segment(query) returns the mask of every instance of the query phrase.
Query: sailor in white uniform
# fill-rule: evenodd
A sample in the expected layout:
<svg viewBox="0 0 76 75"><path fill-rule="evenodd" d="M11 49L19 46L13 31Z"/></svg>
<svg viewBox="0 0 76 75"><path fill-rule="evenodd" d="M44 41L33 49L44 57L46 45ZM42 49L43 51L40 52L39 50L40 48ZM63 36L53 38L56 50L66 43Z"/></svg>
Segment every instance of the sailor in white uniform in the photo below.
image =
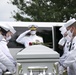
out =
<svg viewBox="0 0 76 75"><path fill-rule="evenodd" d="M44 43L43 42L43 38L39 36L36 35L36 33L38 26L34 25L30 25L28 28L30 29L26 31L21 34L20 35L16 40L17 42L22 44L26 47L36 44ZM30 35L26 35L29 33L30 33Z"/></svg>
<svg viewBox="0 0 76 75"><path fill-rule="evenodd" d="M59 40L58 44L62 46L63 46L63 50L64 52L62 56L61 55L60 60L63 60L66 56L69 51L70 44L72 39L70 37L67 32L66 28L64 26L59 29L61 32L61 34L64 36ZM64 62L62 61L61 61L62 63Z"/></svg>
<svg viewBox="0 0 76 75"><path fill-rule="evenodd" d="M58 44L63 47L63 51L64 51L63 55L60 57L59 62L60 63L59 70L59 74L62 74L64 69L63 66L62 66L64 61L65 61L67 54L69 51L70 44L71 40L70 36L67 34L67 31L65 27L63 25L59 30L62 32L60 33L64 36L59 40Z"/></svg>
<svg viewBox="0 0 76 75"><path fill-rule="evenodd" d="M12 35L16 32L14 28L12 26L8 25L0 25L0 75L2 75L3 72L7 70L12 73L15 73L16 71L16 62L12 56L7 46L8 41L11 39Z"/></svg>
<svg viewBox="0 0 76 75"><path fill-rule="evenodd" d="M69 67L69 70L68 75L76 75L76 20L74 18L70 20L66 22L67 23L63 26L65 26L70 37L73 39L71 43L70 52L68 53L66 58L63 64L64 67L66 67L64 68Z"/></svg>

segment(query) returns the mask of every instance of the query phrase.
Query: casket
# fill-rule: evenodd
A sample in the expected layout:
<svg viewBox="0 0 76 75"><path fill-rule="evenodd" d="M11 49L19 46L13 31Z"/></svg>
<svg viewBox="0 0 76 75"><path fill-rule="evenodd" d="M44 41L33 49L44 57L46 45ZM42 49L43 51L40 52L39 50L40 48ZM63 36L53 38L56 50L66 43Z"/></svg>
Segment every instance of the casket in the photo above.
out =
<svg viewBox="0 0 76 75"><path fill-rule="evenodd" d="M49 73L51 73L53 70L53 63L57 62L59 59L59 54L57 52L50 48L43 45L32 45L34 46L30 46L24 49L17 54L17 62L21 63L22 64L23 72L24 73L28 74L29 75L34 75L32 74L37 75L41 73L44 73L44 74L45 75L45 73Z"/></svg>

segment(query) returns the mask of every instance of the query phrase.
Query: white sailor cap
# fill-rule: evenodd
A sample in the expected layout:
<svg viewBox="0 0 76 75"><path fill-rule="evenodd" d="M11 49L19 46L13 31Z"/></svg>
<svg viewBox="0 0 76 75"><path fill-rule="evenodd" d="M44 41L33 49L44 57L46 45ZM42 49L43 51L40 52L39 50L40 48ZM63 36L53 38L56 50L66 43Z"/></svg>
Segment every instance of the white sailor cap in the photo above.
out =
<svg viewBox="0 0 76 75"><path fill-rule="evenodd" d="M75 22L76 22L75 18L69 20L63 25L67 28L69 26L70 26Z"/></svg>
<svg viewBox="0 0 76 75"><path fill-rule="evenodd" d="M33 27L38 28L38 26L36 25L29 25L28 28L32 28Z"/></svg>
<svg viewBox="0 0 76 75"><path fill-rule="evenodd" d="M65 35L63 34L67 31L65 27L63 26L58 29L60 30L62 35Z"/></svg>
<svg viewBox="0 0 76 75"><path fill-rule="evenodd" d="M11 31L13 34L17 32L16 31L12 25L6 24L7 27L9 31Z"/></svg>
<svg viewBox="0 0 76 75"><path fill-rule="evenodd" d="M14 34L16 31L13 26L12 26L8 24L0 24L0 27L4 29L6 31L10 31Z"/></svg>
<svg viewBox="0 0 76 75"><path fill-rule="evenodd" d="M6 31L8 31L9 30L7 26L4 24L0 24L1 29L2 28Z"/></svg>

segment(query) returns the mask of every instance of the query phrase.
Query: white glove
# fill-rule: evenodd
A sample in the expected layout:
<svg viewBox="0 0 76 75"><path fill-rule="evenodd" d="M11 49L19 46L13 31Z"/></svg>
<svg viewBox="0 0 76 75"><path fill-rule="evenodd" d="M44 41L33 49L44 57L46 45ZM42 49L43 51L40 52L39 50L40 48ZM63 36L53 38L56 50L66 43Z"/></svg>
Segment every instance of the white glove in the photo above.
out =
<svg viewBox="0 0 76 75"><path fill-rule="evenodd" d="M59 75L62 75L64 71L64 69L61 65L59 68Z"/></svg>
<svg viewBox="0 0 76 75"><path fill-rule="evenodd" d="M58 43L59 45L63 46L65 44L65 40L64 37L60 39Z"/></svg>

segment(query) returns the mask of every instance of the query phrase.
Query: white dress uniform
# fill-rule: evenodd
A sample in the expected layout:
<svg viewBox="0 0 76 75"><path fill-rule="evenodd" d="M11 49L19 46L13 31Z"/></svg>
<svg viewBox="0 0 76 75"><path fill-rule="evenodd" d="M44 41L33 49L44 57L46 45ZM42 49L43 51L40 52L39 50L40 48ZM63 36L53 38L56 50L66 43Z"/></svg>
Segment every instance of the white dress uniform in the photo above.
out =
<svg viewBox="0 0 76 75"><path fill-rule="evenodd" d="M67 56L63 64L64 64L65 67L69 67L69 70L68 75L76 75L76 36L74 36L72 43L71 47L70 51L71 50L67 55ZM67 27L73 26L73 25L76 21L74 17L73 19L68 20L64 25L64 27L69 28ZM70 33L68 34L71 35L72 38L73 36L72 34L74 33Z"/></svg>
<svg viewBox="0 0 76 75"><path fill-rule="evenodd" d="M70 37L67 35L67 31L66 28L63 26L59 29L61 32L62 35L63 35L63 37L59 40L58 44L60 45L63 46L63 51L64 51L63 55L60 57L59 62L60 64L57 65L59 66L59 75L63 73L64 70L64 68L63 68L63 62L64 62L69 51L69 47L70 47L70 41L71 41ZM67 70L68 70L68 67ZM65 35L66 35L66 36ZM64 36L65 36L65 37Z"/></svg>
<svg viewBox="0 0 76 75"><path fill-rule="evenodd" d="M61 64L58 64L59 68L59 75L63 73L64 70L63 65L63 64L66 58L69 51L70 43L71 42L66 41L63 37L60 41L62 40L62 44L64 44L63 50L64 52L62 56L60 57L59 62ZM67 69L68 71L68 68Z"/></svg>
<svg viewBox="0 0 76 75"><path fill-rule="evenodd" d="M25 48L26 47L30 46L30 43L34 42L35 43L43 43L43 41L42 37L37 36L35 33L35 35L31 35L27 36L25 35L31 31L29 30L24 32L15 40L19 43L24 44Z"/></svg>
<svg viewBox="0 0 76 75"><path fill-rule="evenodd" d="M65 60L68 53L69 52L70 42L66 41L64 46L63 49L64 53L63 54L60 58L59 61L61 65L62 65Z"/></svg>
<svg viewBox="0 0 76 75"><path fill-rule="evenodd" d="M11 73L15 73L16 71L16 63L11 55L9 50L7 46L7 41L5 40L3 35L1 33L0 36L0 75L2 75L2 73L4 70L5 72L7 68ZM1 23L0 27L4 29L6 31L10 30L8 31L12 32L13 35L15 32L16 32L14 28L12 26L8 25L2 25ZM0 31L2 31L1 29Z"/></svg>
<svg viewBox="0 0 76 75"><path fill-rule="evenodd" d="M60 64L63 64L64 61L68 52L69 52L70 40L68 35L67 35L67 31L65 27L63 26L60 28L58 29L62 32L60 33L64 36L59 40L58 44L62 46L63 46L63 50L64 52L62 56L61 56L59 60ZM63 35L65 35L66 33L66 36Z"/></svg>
<svg viewBox="0 0 76 75"><path fill-rule="evenodd" d="M7 69L12 73L15 73L16 71L16 63L14 59L11 55L9 50L7 46L7 43L5 39L2 39L2 41L0 41L0 63L4 65L1 65L4 67L1 68L3 72L4 71ZM0 65L0 67L1 67L1 66Z"/></svg>
<svg viewBox="0 0 76 75"><path fill-rule="evenodd" d="M72 44L70 50L72 50L68 53L66 58L63 64L66 68L67 67L69 66L69 75L76 75L76 35L73 39Z"/></svg>

